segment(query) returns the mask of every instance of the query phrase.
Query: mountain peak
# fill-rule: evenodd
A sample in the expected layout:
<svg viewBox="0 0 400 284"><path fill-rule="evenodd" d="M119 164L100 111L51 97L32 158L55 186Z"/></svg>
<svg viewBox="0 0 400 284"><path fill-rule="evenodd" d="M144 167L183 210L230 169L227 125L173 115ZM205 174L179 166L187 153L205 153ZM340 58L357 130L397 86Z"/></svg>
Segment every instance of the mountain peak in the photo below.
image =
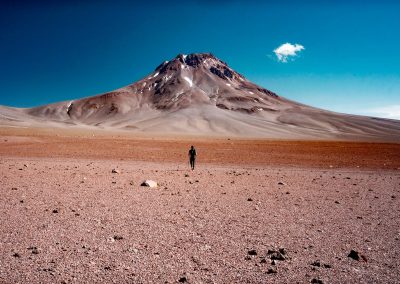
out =
<svg viewBox="0 0 400 284"><path fill-rule="evenodd" d="M179 61L193 67L196 67L202 63L207 59L212 59L220 61L214 55L210 53L193 53L188 55L184 54L178 54L176 57Z"/></svg>

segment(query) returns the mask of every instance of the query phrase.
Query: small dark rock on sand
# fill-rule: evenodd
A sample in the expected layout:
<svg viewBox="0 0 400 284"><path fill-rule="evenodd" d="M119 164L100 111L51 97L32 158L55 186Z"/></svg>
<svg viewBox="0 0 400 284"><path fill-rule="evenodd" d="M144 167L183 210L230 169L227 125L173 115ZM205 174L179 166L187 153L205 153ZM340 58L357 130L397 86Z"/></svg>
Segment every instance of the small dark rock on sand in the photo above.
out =
<svg viewBox="0 0 400 284"><path fill-rule="evenodd" d="M348 257L358 261L360 260L360 257L358 252L354 250L351 250L349 254L348 253Z"/></svg>

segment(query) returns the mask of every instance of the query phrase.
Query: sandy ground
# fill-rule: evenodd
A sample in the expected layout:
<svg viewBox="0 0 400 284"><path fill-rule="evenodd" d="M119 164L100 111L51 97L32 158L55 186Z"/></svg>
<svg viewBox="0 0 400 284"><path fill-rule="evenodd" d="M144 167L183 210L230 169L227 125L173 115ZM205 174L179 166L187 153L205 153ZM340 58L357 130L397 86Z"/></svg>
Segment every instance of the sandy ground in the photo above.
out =
<svg viewBox="0 0 400 284"><path fill-rule="evenodd" d="M110 137L59 136L15 131L2 133L0 145L0 223L0 283L279 283L400 283L400 144L289 141L195 140ZM187 146L193 142L200 152L196 171L190 171L186 159ZM160 183L156 189L139 186L144 179L152 179ZM359 260L347 257L352 249L358 252Z"/></svg>

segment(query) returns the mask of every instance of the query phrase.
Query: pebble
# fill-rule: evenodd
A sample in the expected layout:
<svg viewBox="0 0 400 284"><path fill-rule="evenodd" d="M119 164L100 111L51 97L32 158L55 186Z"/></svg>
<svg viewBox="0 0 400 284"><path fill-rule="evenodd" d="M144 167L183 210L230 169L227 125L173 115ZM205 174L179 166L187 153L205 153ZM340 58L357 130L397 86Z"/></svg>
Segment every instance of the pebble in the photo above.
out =
<svg viewBox="0 0 400 284"><path fill-rule="evenodd" d="M252 249L254 250L250 250L248 251L248 255L252 255L253 256L257 255L257 254L256 250Z"/></svg>
<svg viewBox="0 0 400 284"><path fill-rule="evenodd" d="M286 259L284 255L286 254L286 252L284 248L280 248L279 251L273 250L268 250L267 254L268 254L270 259L273 260L284 260Z"/></svg>
<svg viewBox="0 0 400 284"><path fill-rule="evenodd" d="M348 255L348 257L349 257L355 260L359 261L360 257L357 251L353 250L352 249Z"/></svg>

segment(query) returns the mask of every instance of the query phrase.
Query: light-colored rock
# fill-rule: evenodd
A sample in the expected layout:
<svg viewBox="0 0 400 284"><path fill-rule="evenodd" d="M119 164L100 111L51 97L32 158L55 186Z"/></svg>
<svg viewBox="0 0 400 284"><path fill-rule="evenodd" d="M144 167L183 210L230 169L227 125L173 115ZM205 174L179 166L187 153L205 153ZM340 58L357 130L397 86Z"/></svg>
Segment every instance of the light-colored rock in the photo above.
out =
<svg viewBox="0 0 400 284"><path fill-rule="evenodd" d="M145 180L141 185L141 186L145 186L149 187L154 188L158 186L157 182L156 182L152 180Z"/></svg>
<svg viewBox="0 0 400 284"><path fill-rule="evenodd" d="M120 172L120 171L116 169L112 169L112 173L119 174Z"/></svg>

